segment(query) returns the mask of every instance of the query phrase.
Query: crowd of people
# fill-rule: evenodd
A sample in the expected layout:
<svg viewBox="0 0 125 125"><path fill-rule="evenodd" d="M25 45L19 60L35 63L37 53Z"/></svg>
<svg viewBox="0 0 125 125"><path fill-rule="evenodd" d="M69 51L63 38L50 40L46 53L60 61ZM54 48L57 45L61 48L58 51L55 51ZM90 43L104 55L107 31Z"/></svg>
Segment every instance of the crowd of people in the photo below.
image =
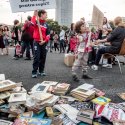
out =
<svg viewBox="0 0 125 125"><path fill-rule="evenodd" d="M10 54L9 53L9 48L8 50L10 36L15 42L14 59L18 59L24 56L24 52L26 51L26 56L25 60L31 60L31 57L34 57L33 64L32 77L35 78L39 75L44 76L46 75L45 71L44 71L46 59L47 51L54 52L54 51L60 53L67 53L72 52L75 56L75 61L72 68L72 76L74 81L79 81L78 74L77 76L77 71L81 66L83 73L82 78L87 79L91 79L92 77L88 75L88 64L91 64L93 70L98 70L99 63L102 56L102 54L109 53L114 54L118 54L122 45L122 43L125 38L125 26L122 22L122 18L120 17L116 17L114 21L109 23L109 22L105 16L103 20L103 25L102 27L98 26L94 30L90 29L89 25L85 20L85 18L81 18L78 22L74 23L72 23L70 28L66 31L65 31L62 26L59 33L54 31L53 29L49 29L49 27L47 23L46 24L47 13L45 10L35 11L33 17L29 16L28 16L26 21L24 25L20 28L19 27L19 21L17 20L14 21L14 25L11 34L8 27L6 26L1 26L0 29L0 46L2 53L1 53L3 56L3 49L6 48L6 55ZM112 68L112 61L110 57L107 62L107 64L103 65L103 67ZM102 48L95 49L95 45L96 46L103 43L104 46L100 47ZM105 46L104 42L109 43ZM30 49L32 50L32 54L31 55ZM49 45L49 50L47 50L47 49Z"/></svg>

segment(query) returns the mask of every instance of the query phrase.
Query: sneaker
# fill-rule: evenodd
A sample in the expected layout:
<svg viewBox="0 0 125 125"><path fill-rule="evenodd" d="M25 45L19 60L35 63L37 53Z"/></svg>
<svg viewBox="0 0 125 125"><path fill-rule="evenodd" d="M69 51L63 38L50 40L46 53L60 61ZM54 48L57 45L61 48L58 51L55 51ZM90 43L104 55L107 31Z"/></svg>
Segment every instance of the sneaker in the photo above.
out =
<svg viewBox="0 0 125 125"><path fill-rule="evenodd" d="M37 78L37 74L32 74L32 78Z"/></svg>
<svg viewBox="0 0 125 125"><path fill-rule="evenodd" d="M77 76L76 75L72 75L73 81L78 82L79 82L79 80Z"/></svg>
<svg viewBox="0 0 125 125"><path fill-rule="evenodd" d="M4 55L2 52L1 55Z"/></svg>
<svg viewBox="0 0 125 125"><path fill-rule="evenodd" d="M93 79L93 78L87 75L83 74L82 77L82 79Z"/></svg>
<svg viewBox="0 0 125 125"><path fill-rule="evenodd" d="M107 68L112 68L112 64L104 64L106 65L102 65L102 67Z"/></svg>
<svg viewBox="0 0 125 125"><path fill-rule="evenodd" d="M96 71L98 70L98 66L96 65L92 65L91 68Z"/></svg>
<svg viewBox="0 0 125 125"><path fill-rule="evenodd" d="M46 73L44 72L39 73L41 72L37 73L41 76L46 76Z"/></svg>

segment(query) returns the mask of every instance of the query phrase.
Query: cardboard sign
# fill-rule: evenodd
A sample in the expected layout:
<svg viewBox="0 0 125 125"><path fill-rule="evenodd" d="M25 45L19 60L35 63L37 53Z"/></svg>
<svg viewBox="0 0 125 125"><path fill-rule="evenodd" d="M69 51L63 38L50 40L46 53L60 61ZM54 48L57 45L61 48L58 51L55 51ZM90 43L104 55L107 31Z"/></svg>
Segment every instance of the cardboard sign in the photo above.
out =
<svg viewBox="0 0 125 125"><path fill-rule="evenodd" d="M101 27L103 25L103 21L104 15L94 4L93 9L92 20L93 24L99 27Z"/></svg>
<svg viewBox="0 0 125 125"><path fill-rule="evenodd" d="M18 12L23 12L36 10L45 9L52 9L56 7L56 1L54 0L10 0L10 2L11 8L13 13Z"/></svg>

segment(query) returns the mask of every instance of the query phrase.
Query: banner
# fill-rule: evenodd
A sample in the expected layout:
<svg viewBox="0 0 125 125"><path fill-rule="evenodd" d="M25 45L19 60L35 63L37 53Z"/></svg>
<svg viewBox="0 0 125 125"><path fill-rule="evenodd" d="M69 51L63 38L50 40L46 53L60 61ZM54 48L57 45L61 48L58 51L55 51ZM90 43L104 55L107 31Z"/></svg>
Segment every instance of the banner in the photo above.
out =
<svg viewBox="0 0 125 125"><path fill-rule="evenodd" d="M92 20L93 24L97 26L98 27L102 27L103 23L104 14L94 5L93 8Z"/></svg>
<svg viewBox="0 0 125 125"><path fill-rule="evenodd" d="M22 12L31 11L43 9L51 9L56 8L56 1L54 0L10 0L10 2L11 8L13 13L18 12Z"/></svg>

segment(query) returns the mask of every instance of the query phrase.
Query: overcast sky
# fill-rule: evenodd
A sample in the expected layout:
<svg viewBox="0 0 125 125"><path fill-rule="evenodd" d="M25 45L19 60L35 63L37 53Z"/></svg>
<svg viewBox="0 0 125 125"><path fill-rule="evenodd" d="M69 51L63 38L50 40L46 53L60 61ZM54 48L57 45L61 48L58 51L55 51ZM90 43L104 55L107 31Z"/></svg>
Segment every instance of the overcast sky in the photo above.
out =
<svg viewBox="0 0 125 125"><path fill-rule="evenodd" d="M81 17L85 17L86 19L86 20L90 21L92 16L92 13L93 5L96 5L104 14L107 18L111 20L112 18L113 20L116 16L120 16L125 17L125 0L73 0L74 4L73 5L73 22L76 22ZM21 20L21 14L23 18L23 22L26 19L27 15L32 15L32 13L31 12L23 13L19 13L13 14L12 15L10 6L9 2L5 2L9 0L0 0L0 23L3 23L12 24L14 19L18 19ZM54 18L55 16L55 10L48 10L48 18Z"/></svg>

